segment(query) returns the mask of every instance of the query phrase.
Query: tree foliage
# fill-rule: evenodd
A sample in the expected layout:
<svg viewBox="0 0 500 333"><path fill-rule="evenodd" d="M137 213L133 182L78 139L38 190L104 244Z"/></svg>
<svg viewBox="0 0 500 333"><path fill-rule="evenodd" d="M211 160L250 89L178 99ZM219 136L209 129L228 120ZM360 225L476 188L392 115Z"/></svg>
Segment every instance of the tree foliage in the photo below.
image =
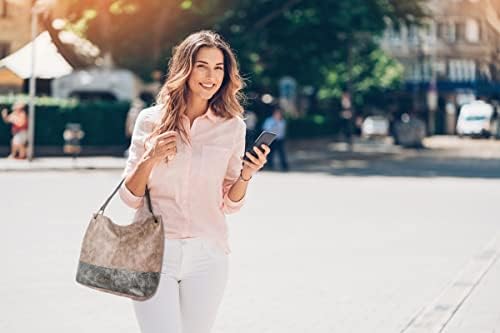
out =
<svg viewBox="0 0 500 333"><path fill-rule="evenodd" d="M152 69L164 69L173 46L191 32L203 29L215 29L229 41L238 56L242 71L252 89L275 92L277 79L285 75L295 77L300 85L310 85L316 87L320 97L328 98L337 96L351 78L355 90L362 92L372 88L389 87L396 83L401 73L401 68L379 49L377 40L381 35L388 21L417 24L426 16L424 0L212 0L73 0L69 15L70 28L86 36L103 50L111 53L117 65L128 68L146 78Z"/></svg>

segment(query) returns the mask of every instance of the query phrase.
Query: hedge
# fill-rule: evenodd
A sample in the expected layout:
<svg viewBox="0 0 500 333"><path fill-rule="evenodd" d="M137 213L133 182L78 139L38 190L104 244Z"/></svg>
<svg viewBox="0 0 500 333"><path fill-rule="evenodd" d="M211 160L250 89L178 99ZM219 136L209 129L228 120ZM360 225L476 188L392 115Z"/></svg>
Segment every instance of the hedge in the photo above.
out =
<svg viewBox="0 0 500 333"><path fill-rule="evenodd" d="M67 123L80 123L85 135L81 142L82 145L91 146L105 146L126 145L128 142L124 134L125 121L129 106L129 102L79 102L71 100L37 99L35 125L35 142L37 146L62 146L64 142L62 135ZM314 114L297 119L287 119L287 138L308 138L330 136L338 131L340 124L338 119L318 114ZM11 137L9 125L0 121L0 146L8 146ZM14 100L5 101L5 97L0 97L0 109L5 107L10 108Z"/></svg>
<svg viewBox="0 0 500 333"><path fill-rule="evenodd" d="M37 101L35 117L35 144L38 146L62 146L64 143L63 132L67 123L79 123L86 136L81 141L82 145L96 146L115 145L123 145L127 143L124 133L126 116L129 109L129 102L89 102L81 103L69 101L65 101L60 103L40 103ZM0 145L9 145L10 137L10 126L0 121ZM10 108L12 104L4 103L0 100L0 109L6 108Z"/></svg>
<svg viewBox="0 0 500 333"><path fill-rule="evenodd" d="M340 123L337 118L329 117L319 114L313 114L300 118L287 120L287 138L313 138L329 136L335 134L339 131Z"/></svg>

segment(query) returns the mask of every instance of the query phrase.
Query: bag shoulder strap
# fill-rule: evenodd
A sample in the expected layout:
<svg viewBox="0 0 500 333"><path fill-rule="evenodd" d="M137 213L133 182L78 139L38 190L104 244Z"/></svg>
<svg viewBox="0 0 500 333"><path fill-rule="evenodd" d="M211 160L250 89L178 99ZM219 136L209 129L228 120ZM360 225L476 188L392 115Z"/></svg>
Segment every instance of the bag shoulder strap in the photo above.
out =
<svg viewBox="0 0 500 333"><path fill-rule="evenodd" d="M98 214L104 214L104 211L107 206L111 200L118 191L124 182L126 178L123 178L118 185L104 203L101 207L98 212ZM150 193L147 185L146 184L145 194L146 200L148 207L149 210L155 219L156 222L156 216L155 216L153 211L152 206L150 195Z"/></svg>

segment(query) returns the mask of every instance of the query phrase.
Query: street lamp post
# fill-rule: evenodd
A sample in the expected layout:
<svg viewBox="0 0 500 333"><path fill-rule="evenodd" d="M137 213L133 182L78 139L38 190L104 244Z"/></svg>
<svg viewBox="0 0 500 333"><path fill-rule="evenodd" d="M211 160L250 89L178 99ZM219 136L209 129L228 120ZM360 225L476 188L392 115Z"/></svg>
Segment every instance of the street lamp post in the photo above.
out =
<svg viewBox="0 0 500 333"><path fill-rule="evenodd" d="M36 76L35 72L36 66L36 49L35 40L37 36L38 28L38 14L34 7L32 8L31 15L31 75L29 81L29 115L28 132L29 138L27 155L30 162L33 160L34 150L35 124L35 110L36 82Z"/></svg>

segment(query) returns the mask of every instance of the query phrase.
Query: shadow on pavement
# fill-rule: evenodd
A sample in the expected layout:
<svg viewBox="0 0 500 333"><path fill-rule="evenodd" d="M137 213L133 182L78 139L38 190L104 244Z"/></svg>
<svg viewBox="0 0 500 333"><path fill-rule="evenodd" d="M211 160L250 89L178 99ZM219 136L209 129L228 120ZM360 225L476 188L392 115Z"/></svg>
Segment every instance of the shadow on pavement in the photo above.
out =
<svg viewBox="0 0 500 333"><path fill-rule="evenodd" d="M451 177L474 178L500 178L500 159L489 160L477 159L466 159L462 158L450 159L414 158L394 158L392 155L390 158L372 159L364 159L360 158L344 160L336 159L317 161L310 161L306 164L298 165L292 165L291 171L298 172L319 172L326 173L337 176L377 176L400 177Z"/></svg>
<svg viewBox="0 0 500 333"><path fill-rule="evenodd" d="M483 178L487 179L500 178L500 157L499 153L494 154L487 152L480 154L476 151L459 151L451 149L428 148L420 149L404 149L393 145L375 146L358 145L353 152L346 151L344 146L341 151L335 150L340 146L333 144L320 143L306 148L298 146L290 149L290 172L324 173L336 176L376 176L399 177L449 177L472 178Z"/></svg>

